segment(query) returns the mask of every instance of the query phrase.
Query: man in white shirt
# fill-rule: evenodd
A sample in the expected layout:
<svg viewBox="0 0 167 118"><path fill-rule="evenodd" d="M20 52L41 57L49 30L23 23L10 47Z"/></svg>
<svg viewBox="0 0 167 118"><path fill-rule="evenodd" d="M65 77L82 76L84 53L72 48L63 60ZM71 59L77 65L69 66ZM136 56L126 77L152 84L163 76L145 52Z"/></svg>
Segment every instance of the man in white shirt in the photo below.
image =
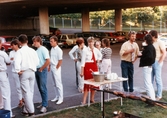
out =
<svg viewBox="0 0 167 118"><path fill-rule="evenodd" d="M10 112L10 117L14 117L16 116L12 115L11 104L11 94L10 85L6 70L7 70L7 66L5 66L10 64L10 59L6 52L0 50L0 87L0 92L2 96L1 97L1 101L0 106L1 104L0 108L1 107L0 109L4 108L5 110L9 110ZM1 45L2 47L1 39L0 41L0 48L1 50Z"/></svg>
<svg viewBox="0 0 167 118"><path fill-rule="evenodd" d="M56 36L52 36L50 39L50 43L52 47L50 53L50 57L51 63L49 67L49 70L51 70L51 75L53 79L55 92L56 93L56 97L52 100L50 101L54 102L58 102L55 104L61 104L63 101L63 86L61 76L61 68L63 56L63 52L58 45L58 40Z"/></svg>
<svg viewBox="0 0 167 118"><path fill-rule="evenodd" d="M23 108L22 115L27 116L33 116L34 114L34 108L33 99L34 91L35 73L36 69L39 63L39 59L37 54L35 50L29 47L28 48L27 42L28 44L28 39L26 35L25 34L21 34L18 39L19 40L22 47L21 48L18 52L17 50L16 56L15 54L14 65L15 71L19 74L20 78L22 92L25 104Z"/></svg>

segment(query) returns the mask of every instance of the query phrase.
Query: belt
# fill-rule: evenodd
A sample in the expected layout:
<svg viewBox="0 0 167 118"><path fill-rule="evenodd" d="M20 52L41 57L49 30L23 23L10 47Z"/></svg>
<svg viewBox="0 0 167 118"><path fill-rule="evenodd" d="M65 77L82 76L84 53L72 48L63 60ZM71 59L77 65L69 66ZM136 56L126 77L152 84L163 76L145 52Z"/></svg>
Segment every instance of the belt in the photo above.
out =
<svg viewBox="0 0 167 118"><path fill-rule="evenodd" d="M0 72L6 72L6 70L0 70Z"/></svg>
<svg viewBox="0 0 167 118"><path fill-rule="evenodd" d="M31 69L26 69L28 70L23 70L23 72L35 72Z"/></svg>
<svg viewBox="0 0 167 118"><path fill-rule="evenodd" d="M128 61L123 60L120 61L127 63L133 63Z"/></svg>

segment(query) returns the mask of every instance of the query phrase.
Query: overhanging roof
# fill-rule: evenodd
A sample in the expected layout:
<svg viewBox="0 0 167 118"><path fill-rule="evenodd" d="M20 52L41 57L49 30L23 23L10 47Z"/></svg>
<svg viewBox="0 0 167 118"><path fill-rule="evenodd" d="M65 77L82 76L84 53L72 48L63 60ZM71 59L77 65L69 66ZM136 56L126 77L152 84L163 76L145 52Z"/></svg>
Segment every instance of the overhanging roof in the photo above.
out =
<svg viewBox="0 0 167 118"><path fill-rule="evenodd" d="M122 9L139 7L156 6L167 5L167 0L0 0L0 18L7 17L17 17L15 18L34 16L38 16L38 8L41 7L48 7L49 15L59 14L68 13L79 13L83 10L82 9L88 8L91 11L107 10L118 9L122 8Z"/></svg>

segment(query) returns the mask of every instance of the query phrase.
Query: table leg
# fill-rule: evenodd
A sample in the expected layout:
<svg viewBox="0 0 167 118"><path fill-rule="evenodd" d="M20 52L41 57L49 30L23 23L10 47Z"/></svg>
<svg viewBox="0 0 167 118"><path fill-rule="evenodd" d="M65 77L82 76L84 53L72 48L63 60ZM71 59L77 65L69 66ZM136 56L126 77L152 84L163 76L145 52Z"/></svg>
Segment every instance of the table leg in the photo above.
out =
<svg viewBox="0 0 167 118"><path fill-rule="evenodd" d="M104 91L102 92L103 94L103 106L102 117L104 118L105 114L104 116Z"/></svg>
<svg viewBox="0 0 167 118"><path fill-rule="evenodd" d="M88 108L90 105L90 87L89 85L88 97Z"/></svg>
<svg viewBox="0 0 167 118"><path fill-rule="evenodd" d="M103 111L103 93L101 91L101 111Z"/></svg>

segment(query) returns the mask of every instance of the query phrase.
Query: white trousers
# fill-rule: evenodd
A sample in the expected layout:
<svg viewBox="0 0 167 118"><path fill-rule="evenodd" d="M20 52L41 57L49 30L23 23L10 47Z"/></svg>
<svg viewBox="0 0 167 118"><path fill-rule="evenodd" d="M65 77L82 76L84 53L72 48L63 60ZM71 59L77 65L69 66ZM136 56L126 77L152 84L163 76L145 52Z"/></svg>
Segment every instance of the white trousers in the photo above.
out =
<svg viewBox="0 0 167 118"><path fill-rule="evenodd" d="M51 75L53 79L53 84L56 96L57 99L58 97L58 99L63 101L63 86L61 76L61 67L60 67L57 69L55 65L51 65Z"/></svg>
<svg viewBox="0 0 167 118"><path fill-rule="evenodd" d="M13 72L13 74L12 72L13 78L15 82L17 92L18 96L18 99L21 100L22 100L22 94L20 80L19 75L17 73Z"/></svg>
<svg viewBox="0 0 167 118"><path fill-rule="evenodd" d="M12 116L11 105L11 93L9 80L6 72L4 71L5 72L0 72L0 91L2 95L3 101L3 107L5 110L9 110L10 111L10 115Z"/></svg>
<svg viewBox="0 0 167 118"><path fill-rule="evenodd" d="M3 99L1 91L0 92L0 109L3 109Z"/></svg>
<svg viewBox="0 0 167 118"><path fill-rule="evenodd" d="M23 110L23 112L30 113L34 113L34 105L33 100L34 90L35 74L32 70L28 70L24 72L23 72L21 76L20 74L21 87L22 93L25 103Z"/></svg>
<svg viewBox="0 0 167 118"><path fill-rule="evenodd" d="M79 61L77 61L77 66L78 76L77 74L78 78L78 86L80 90L83 90L84 86L84 77L82 77L80 76L81 70L81 62Z"/></svg>
<svg viewBox="0 0 167 118"><path fill-rule="evenodd" d="M111 68L112 64L111 59L102 59L102 62L100 66L102 66L100 68L100 72L107 73L107 74L111 73Z"/></svg>
<svg viewBox="0 0 167 118"><path fill-rule="evenodd" d="M144 81L145 88L148 96L153 100L155 100L155 92L153 87L151 74L152 72L152 67L144 66L146 67L143 67Z"/></svg>

